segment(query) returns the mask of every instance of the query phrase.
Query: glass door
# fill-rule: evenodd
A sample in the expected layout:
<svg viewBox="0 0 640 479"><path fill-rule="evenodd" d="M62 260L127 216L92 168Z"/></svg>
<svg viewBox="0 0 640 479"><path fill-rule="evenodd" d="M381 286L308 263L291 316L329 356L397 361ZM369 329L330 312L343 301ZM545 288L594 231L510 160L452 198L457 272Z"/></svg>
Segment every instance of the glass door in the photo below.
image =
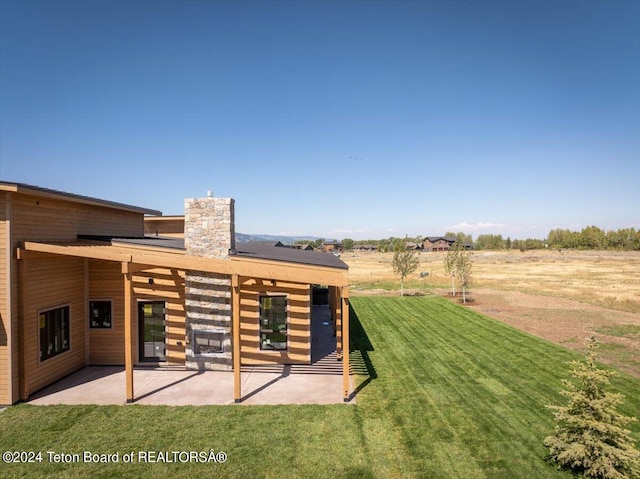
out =
<svg viewBox="0 0 640 479"><path fill-rule="evenodd" d="M165 301L156 301L154 302L138 302L139 334L139 360L147 362L157 362L166 360L165 323Z"/></svg>

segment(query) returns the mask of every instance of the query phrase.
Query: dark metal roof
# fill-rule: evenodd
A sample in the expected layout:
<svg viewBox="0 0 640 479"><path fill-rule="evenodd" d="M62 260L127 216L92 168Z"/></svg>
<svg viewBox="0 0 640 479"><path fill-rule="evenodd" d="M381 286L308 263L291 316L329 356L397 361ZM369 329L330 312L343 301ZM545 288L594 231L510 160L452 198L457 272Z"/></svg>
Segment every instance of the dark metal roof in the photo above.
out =
<svg viewBox="0 0 640 479"><path fill-rule="evenodd" d="M262 242L252 242L248 243L236 243L236 249L230 251L230 255L249 258L260 259L343 269L348 269L347 265L333 254L291 248L286 246L275 246L266 244ZM98 236L91 235L78 235L78 239L108 242L112 245L118 243L181 250L185 249L184 238L158 237L160 236L130 237Z"/></svg>
<svg viewBox="0 0 640 479"><path fill-rule="evenodd" d="M229 254L243 257L279 261L343 269L348 269L348 266L336 256L330 253L317 252L286 247L267 246L263 244L255 243L237 243L235 249Z"/></svg>
<svg viewBox="0 0 640 479"><path fill-rule="evenodd" d="M0 190L13 191L19 193L29 194L39 196L50 197L80 203L106 207L149 215L162 215L160 211L101 199L40 187L23 183L0 181Z"/></svg>
<svg viewBox="0 0 640 479"><path fill-rule="evenodd" d="M435 242L439 240L443 240L449 243L454 243L457 239L453 237L439 236L429 236L431 237L426 237L425 240L428 240L432 242Z"/></svg>
<svg viewBox="0 0 640 479"><path fill-rule="evenodd" d="M156 236L134 237L120 237L106 236L84 235L78 235L78 239L81 239L108 242L112 244L116 243L120 243L143 246L147 246L180 250L184 250L185 248L183 238L162 237Z"/></svg>
<svg viewBox="0 0 640 479"><path fill-rule="evenodd" d="M247 242L254 245L260 245L268 247L289 247L285 245L280 241L250 241L252 242Z"/></svg>

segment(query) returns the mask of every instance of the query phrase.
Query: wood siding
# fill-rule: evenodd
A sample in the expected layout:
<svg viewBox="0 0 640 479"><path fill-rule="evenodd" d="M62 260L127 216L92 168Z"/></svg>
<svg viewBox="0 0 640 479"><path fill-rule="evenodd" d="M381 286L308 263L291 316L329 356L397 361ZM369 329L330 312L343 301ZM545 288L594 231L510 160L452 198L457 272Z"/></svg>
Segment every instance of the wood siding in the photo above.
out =
<svg viewBox="0 0 640 479"><path fill-rule="evenodd" d="M275 364L311 364L311 289L309 285L278 282L274 285L264 284L260 281L251 280L241 286L240 295L240 326L241 360L243 365ZM288 347L286 351L266 351L260 350L259 314L259 297L264 294L275 295L286 295L288 312L287 326L288 334Z"/></svg>
<svg viewBox="0 0 640 479"><path fill-rule="evenodd" d="M62 201L27 195L15 195L12 203L13 215L13 241L25 240L32 241L75 241L78 234L99 235L105 235L140 236L144 234L144 218L142 214L96 206Z"/></svg>
<svg viewBox="0 0 640 479"><path fill-rule="evenodd" d="M18 262L15 258L15 250L21 241L75 241L78 234L138 236L144 233L144 214L104 207L35 196L26 194L2 192L1 214L5 217L7 198L11 198L10 218L4 218L4 222L11 221L11 238L0 239L5 245L0 244L2 259L2 268L10 267L11 297L9 302L6 296L7 286L0 291L0 306L10 304L12 311L0 312L2 321L0 325L0 333L11 330L11 350L4 353L12 355L13 390L8 392L2 384L8 383L6 358L4 368L0 364L0 404L13 404L19 399L20 371L20 350L19 311L20 299L18 269ZM54 375L42 383L42 374L35 373L34 381L28 384L30 391L55 381L59 372L68 368L68 360L63 358L72 352L68 352L51 359L49 364L39 370L42 371L51 369ZM85 323L85 304L83 300L80 309L73 307L72 315L75 322L82 318L83 334L86 334ZM75 259L83 266L79 271L77 279L82 281L81 291L84 297L84 261ZM50 293L59 298L58 304L63 304L65 300L62 294L57 294L56 286L52 286ZM25 303L28 307L24 314L31 314L33 309L30 296ZM6 236L6 226L1 234ZM4 268L5 273L2 277L7 277L7 272ZM37 264L35 260L29 264ZM7 327L11 320L11 328Z"/></svg>
<svg viewBox="0 0 640 479"><path fill-rule="evenodd" d="M26 278L23 285L25 297L23 316L24 366L24 386L27 397L32 393L84 366L86 362L85 358L86 348L84 260L76 258L53 258L27 262L25 266ZM70 311L70 350L49 359L40 362L40 347L39 312L56 308L68 304Z"/></svg>
<svg viewBox="0 0 640 479"><path fill-rule="evenodd" d="M8 277L9 272L8 241L7 237L9 224L7 217L7 200L9 195L4 192L0 192L0 406L13 403L9 389L10 366L9 361L9 323L10 319L9 308L9 297L10 293L8 287L9 284Z"/></svg>
<svg viewBox="0 0 640 479"><path fill-rule="evenodd" d="M186 344L185 319L184 272L164 269L155 269L139 273L133 276L134 301L165 301L166 314L165 319L166 349L166 362L170 365L185 365L185 348ZM134 352L134 363L138 362L138 353L137 348ZM135 328L135 344L138 345L137 334L137 328ZM153 279L153 284L149 284L149 279Z"/></svg>
<svg viewBox="0 0 640 479"><path fill-rule="evenodd" d="M146 217L144 226L146 235L157 236L163 236L183 238L184 236L184 217L167 218L161 217Z"/></svg>
<svg viewBox="0 0 640 479"><path fill-rule="evenodd" d="M89 364L94 365L124 365L124 280L120 264L116 262L93 260L89 261L89 300L112 300L112 329L89 329ZM167 363L173 365L184 365L185 357L185 321L184 298L184 274L175 270L155 269L133 275L134 301L165 301L166 305L166 347ZM134 362L138 363L138 327L134 331ZM148 283L151 278L154 284Z"/></svg>

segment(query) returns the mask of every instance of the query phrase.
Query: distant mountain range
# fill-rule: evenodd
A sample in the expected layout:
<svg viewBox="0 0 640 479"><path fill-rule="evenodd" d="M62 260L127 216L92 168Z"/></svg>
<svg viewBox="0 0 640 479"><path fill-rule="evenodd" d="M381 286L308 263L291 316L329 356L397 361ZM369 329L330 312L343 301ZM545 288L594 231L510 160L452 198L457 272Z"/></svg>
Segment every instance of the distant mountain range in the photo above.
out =
<svg viewBox="0 0 640 479"><path fill-rule="evenodd" d="M286 236L276 235L254 234L250 234L236 233L235 238L237 243L244 243L256 241L271 241L275 242L279 241L285 244L292 244L297 241L308 241L310 242L319 239L332 240L329 238L322 238L310 236Z"/></svg>

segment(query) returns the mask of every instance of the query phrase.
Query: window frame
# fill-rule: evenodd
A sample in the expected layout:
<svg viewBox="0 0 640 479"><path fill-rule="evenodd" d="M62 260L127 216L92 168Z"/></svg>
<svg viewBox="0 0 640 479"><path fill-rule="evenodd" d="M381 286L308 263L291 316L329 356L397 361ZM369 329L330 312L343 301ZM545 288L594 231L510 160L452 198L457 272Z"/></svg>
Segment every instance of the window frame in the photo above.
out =
<svg viewBox="0 0 640 479"><path fill-rule="evenodd" d="M89 329L94 330L113 330L113 299L90 299L88 304L89 314ZM93 326L92 303L109 303L109 312L110 318L109 326Z"/></svg>
<svg viewBox="0 0 640 479"><path fill-rule="evenodd" d="M65 353L71 350L71 303L67 303L61 305L44 309L37 310L38 332L38 343L39 363L42 363ZM46 357L43 357L43 334L42 329L49 329L47 326L47 317L44 315L60 310L64 310L67 309L66 328L63 326L66 331L66 335L67 347L51 354L47 354ZM57 336L57 331L54 331L53 336ZM40 326L44 320L45 327ZM46 336L50 336L49 332Z"/></svg>
<svg viewBox="0 0 640 479"><path fill-rule="evenodd" d="M289 312L289 295L280 293L260 293L258 296L258 316L259 338L259 350L262 352L278 352L289 351ZM271 329L263 328L265 318L263 318L263 298L280 299L284 299L285 303L284 314L284 333L279 328L276 332L275 325L275 318L266 318L272 325ZM276 348L272 347L268 348L264 347L263 336L265 334L271 335L278 334L284 334L285 338L284 341L278 341L278 343L284 342L285 346L280 348Z"/></svg>

